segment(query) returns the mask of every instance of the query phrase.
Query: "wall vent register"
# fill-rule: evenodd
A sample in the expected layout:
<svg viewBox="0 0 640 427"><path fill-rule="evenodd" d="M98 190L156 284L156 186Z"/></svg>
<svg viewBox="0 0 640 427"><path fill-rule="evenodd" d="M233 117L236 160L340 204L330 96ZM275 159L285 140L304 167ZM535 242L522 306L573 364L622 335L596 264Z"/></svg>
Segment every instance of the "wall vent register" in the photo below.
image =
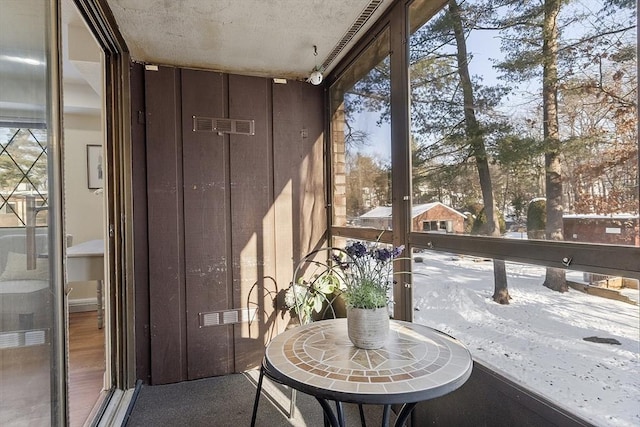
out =
<svg viewBox="0 0 640 427"><path fill-rule="evenodd" d="M256 309L248 308L243 308L239 309L235 309L216 311L211 312L199 313L199 326L202 327L226 325L242 323L247 323L251 321L256 321Z"/></svg>
<svg viewBox="0 0 640 427"><path fill-rule="evenodd" d="M232 134L251 135L255 135L255 124L254 120L229 119L225 118L219 118L201 117L193 116L193 132L215 132L221 135L225 133Z"/></svg>

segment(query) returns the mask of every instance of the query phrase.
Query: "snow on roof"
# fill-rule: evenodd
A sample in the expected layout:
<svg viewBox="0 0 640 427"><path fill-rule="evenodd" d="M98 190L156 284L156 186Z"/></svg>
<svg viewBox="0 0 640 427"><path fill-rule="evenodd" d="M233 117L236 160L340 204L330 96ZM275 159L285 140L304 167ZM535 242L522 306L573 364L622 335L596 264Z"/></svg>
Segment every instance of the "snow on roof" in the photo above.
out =
<svg viewBox="0 0 640 427"><path fill-rule="evenodd" d="M383 206L379 206L361 215L360 214L360 218L390 218L392 215L392 207Z"/></svg>
<svg viewBox="0 0 640 427"><path fill-rule="evenodd" d="M434 207L438 205L446 206L438 202L434 202L430 203L421 204L413 205L412 208L412 218L414 218L419 215L426 212Z"/></svg>
<svg viewBox="0 0 640 427"><path fill-rule="evenodd" d="M412 218L413 218L424 213L436 206L440 205L444 207L461 216L466 217L465 215L450 207L439 202L431 202L433 203L418 204L412 206ZM361 215L360 218L371 218L369 219L378 218L390 218L392 215L392 208L389 206L379 206Z"/></svg>

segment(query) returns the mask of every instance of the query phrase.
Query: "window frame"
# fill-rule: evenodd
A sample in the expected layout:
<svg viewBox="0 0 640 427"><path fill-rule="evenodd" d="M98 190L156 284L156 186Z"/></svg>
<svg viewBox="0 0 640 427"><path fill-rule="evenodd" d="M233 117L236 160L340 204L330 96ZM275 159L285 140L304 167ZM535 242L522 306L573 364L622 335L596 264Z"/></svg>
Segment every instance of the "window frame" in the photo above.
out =
<svg viewBox="0 0 640 427"><path fill-rule="evenodd" d="M380 19L342 60L326 79L328 88L339 79L342 74L374 40L378 34L386 28L390 28L391 88L392 192L392 230L350 227L337 227L332 224L333 212L333 192L331 118L326 119L327 171L327 188L329 204L328 221L329 236L382 242L405 247L405 254L411 254L414 249L423 249L455 253L544 266L640 279L640 247L559 241L522 240L432 232L420 232L411 230L411 169L409 89L409 46L408 39L410 35L409 6L413 1L396 1ZM398 280L394 289L394 318L413 321L412 298L412 288L409 274L404 274L405 280ZM411 261L404 260L394 263L395 271L411 272ZM447 4L445 0L430 4L434 14ZM327 89L326 101L329 106L330 95Z"/></svg>

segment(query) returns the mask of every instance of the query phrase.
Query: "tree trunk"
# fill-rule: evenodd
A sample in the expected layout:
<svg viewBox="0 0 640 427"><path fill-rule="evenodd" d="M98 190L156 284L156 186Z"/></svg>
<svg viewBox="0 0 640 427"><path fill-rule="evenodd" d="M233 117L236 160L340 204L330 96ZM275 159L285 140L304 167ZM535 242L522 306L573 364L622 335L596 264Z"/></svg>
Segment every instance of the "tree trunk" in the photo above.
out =
<svg viewBox="0 0 640 427"><path fill-rule="evenodd" d="M547 218L545 232L546 240L563 240L562 173L560 155L560 141L558 111L558 38L557 19L561 5L561 0L545 0L543 31L543 127L545 145L545 174L546 196L546 210ZM565 292L569 289L566 281L565 270L548 267L544 284L548 288L561 292Z"/></svg>
<svg viewBox="0 0 640 427"><path fill-rule="evenodd" d="M483 136L475 114L475 103L469 70L466 41L463 29L459 6L455 0L449 0L448 4L457 46L457 56L458 72L463 93L465 125L465 133L470 144L471 150L476 162L487 221L486 235L500 237L498 214L495 203L488 160ZM493 300L501 304L508 304L510 298L507 285L506 271L503 260L494 260L494 293Z"/></svg>
<svg viewBox="0 0 640 427"><path fill-rule="evenodd" d="M505 264L503 260L494 260L494 293L492 297L494 301L500 304L509 304L510 296L507 288L506 275L506 269ZM504 277L504 283L502 280ZM500 285L504 284L504 286Z"/></svg>

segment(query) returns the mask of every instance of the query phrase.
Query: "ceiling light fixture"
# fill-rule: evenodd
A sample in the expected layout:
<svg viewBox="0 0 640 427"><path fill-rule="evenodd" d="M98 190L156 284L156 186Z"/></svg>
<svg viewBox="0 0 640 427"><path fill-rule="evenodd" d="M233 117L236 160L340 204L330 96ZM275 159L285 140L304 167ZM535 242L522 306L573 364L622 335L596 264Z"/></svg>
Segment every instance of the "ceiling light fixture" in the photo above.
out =
<svg viewBox="0 0 640 427"><path fill-rule="evenodd" d="M307 80L307 82L312 84L313 85L320 85L323 79L322 69L320 68L316 65ZM317 46L315 45L313 46L314 52L314 56L318 57L317 56Z"/></svg>
<svg viewBox="0 0 640 427"><path fill-rule="evenodd" d="M318 85L322 83L323 77L322 73L318 70L314 70L306 81L314 85Z"/></svg>

